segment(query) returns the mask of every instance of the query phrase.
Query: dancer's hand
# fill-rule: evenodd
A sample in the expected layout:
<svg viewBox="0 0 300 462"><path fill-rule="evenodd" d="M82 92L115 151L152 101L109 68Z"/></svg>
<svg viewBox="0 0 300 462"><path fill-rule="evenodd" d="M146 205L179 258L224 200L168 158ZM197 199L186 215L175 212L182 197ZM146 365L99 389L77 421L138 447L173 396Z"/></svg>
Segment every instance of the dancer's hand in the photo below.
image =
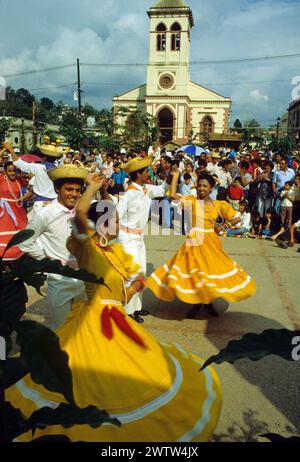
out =
<svg viewBox="0 0 300 462"><path fill-rule="evenodd" d="M93 173L89 175L87 182L90 188L92 188L96 192L101 189L106 181L106 178L100 173Z"/></svg>

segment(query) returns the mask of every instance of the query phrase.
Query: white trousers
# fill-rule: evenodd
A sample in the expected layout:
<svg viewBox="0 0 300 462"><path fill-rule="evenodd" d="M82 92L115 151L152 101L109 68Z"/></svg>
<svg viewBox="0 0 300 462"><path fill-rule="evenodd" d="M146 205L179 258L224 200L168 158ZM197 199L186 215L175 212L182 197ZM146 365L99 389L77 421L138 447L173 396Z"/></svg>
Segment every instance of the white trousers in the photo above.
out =
<svg viewBox="0 0 300 462"><path fill-rule="evenodd" d="M55 330L63 324L72 307L72 302L83 300L87 300L84 283L79 280L51 274L47 276L48 287L47 298L50 306L52 321L52 329Z"/></svg>
<svg viewBox="0 0 300 462"><path fill-rule="evenodd" d="M146 249L144 242L143 236L135 235L127 233L120 231L118 241L123 245L125 252L132 256L136 263L140 264L140 272L146 275L147 270ZM135 294L132 298L129 303L125 305L125 309L128 315L132 314L136 311L140 311L142 308L142 304L140 294Z"/></svg>

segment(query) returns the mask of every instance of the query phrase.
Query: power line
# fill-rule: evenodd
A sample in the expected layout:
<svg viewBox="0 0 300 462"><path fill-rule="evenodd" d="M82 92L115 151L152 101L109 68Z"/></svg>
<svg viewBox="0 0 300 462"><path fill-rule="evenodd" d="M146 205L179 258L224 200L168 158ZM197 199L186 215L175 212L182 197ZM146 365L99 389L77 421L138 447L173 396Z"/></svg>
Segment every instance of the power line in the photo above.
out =
<svg viewBox="0 0 300 462"><path fill-rule="evenodd" d="M36 70L26 71L20 73L10 74L3 75L4 78L9 78L21 76L25 75L29 75L39 73L46 72L63 69L74 67L77 65L75 64L68 64L70 65L65 65L48 68L40 69Z"/></svg>
<svg viewBox="0 0 300 462"><path fill-rule="evenodd" d="M295 58L300 58L300 53L293 53L295 54L278 55L261 57L245 58L237 58L221 60L199 61L192 61L188 64L193 65L197 65L218 64L230 64L244 62L250 62L268 60L286 59ZM81 63L82 66L93 67L131 67L148 66L149 63Z"/></svg>
<svg viewBox="0 0 300 462"><path fill-rule="evenodd" d="M295 53L293 54L279 55L267 56L263 57L243 58L237 58L221 60L199 61L192 61L188 64L193 65L222 64L230 64L244 62L249 62L269 60L300 58L300 53ZM8 74L3 75L4 78L10 78L46 72L76 67L76 63L40 69L21 72L20 73ZM81 66L94 67L141 67L148 66L149 63L81 63Z"/></svg>
<svg viewBox="0 0 300 462"><path fill-rule="evenodd" d="M70 87L76 85L75 81L74 83L59 85L51 87L46 88L42 88L28 89L28 91L33 91L37 92L44 91L49 91L62 88Z"/></svg>

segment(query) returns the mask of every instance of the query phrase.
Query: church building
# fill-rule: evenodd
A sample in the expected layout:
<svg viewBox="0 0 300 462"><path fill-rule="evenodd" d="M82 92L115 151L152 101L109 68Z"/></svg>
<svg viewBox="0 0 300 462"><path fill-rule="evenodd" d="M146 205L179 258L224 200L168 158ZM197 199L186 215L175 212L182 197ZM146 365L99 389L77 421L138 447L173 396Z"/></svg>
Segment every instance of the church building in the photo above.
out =
<svg viewBox="0 0 300 462"><path fill-rule="evenodd" d="M127 119L118 114L119 108L135 109L139 108L157 118L160 129L160 144L171 142L181 145L187 144L192 139L196 142L202 142L207 135L216 138L225 134L228 128L231 106L231 99L220 95L190 80L190 56L191 30L194 25L194 17L191 9L184 0L157 0L147 13L150 19L150 47L149 62L147 72L147 83L113 99L113 104L116 123L123 125Z"/></svg>

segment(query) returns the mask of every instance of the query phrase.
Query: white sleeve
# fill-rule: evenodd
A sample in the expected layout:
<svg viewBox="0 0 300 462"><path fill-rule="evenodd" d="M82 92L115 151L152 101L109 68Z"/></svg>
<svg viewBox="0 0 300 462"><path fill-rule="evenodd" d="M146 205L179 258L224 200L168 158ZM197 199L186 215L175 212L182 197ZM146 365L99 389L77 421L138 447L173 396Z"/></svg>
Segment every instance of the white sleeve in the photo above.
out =
<svg viewBox="0 0 300 462"><path fill-rule="evenodd" d="M26 173L36 174L37 173L43 169L45 167L40 164L30 163L26 162L21 159L16 160L18 161L14 161L14 165L21 170Z"/></svg>
<svg viewBox="0 0 300 462"><path fill-rule="evenodd" d="M170 186L165 182L158 186L150 185L146 185L149 195L150 198L153 199L165 196L166 192L170 189Z"/></svg>
<svg viewBox="0 0 300 462"><path fill-rule="evenodd" d="M128 192L120 196L120 199L116 207L120 222L124 217L128 215Z"/></svg>
<svg viewBox="0 0 300 462"><path fill-rule="evenodd" d="M44 220L41 215L35 213L32 219L28 224L27 229L31 229L35 231L35 233L32 238L31 238L19 245L19 248L24 252L28 254L33 258L40 260L47 257L42 247L38 244L37 238L46 230L46 228Z"/></svg>

